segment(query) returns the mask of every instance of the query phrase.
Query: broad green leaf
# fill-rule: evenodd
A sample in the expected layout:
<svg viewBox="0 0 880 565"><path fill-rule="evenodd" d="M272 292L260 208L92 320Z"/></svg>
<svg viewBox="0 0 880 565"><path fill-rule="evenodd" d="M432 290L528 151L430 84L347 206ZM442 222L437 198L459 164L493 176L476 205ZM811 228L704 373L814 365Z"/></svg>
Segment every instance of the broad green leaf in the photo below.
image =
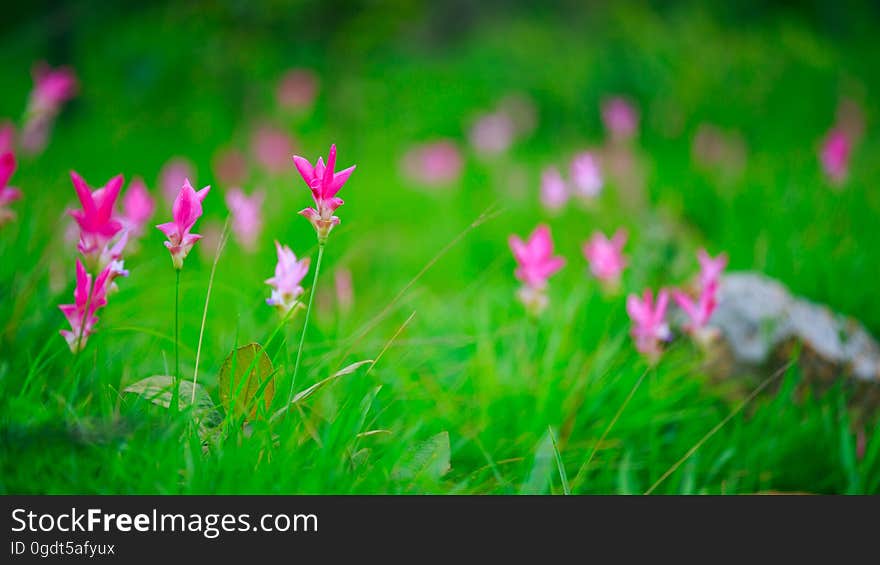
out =
<svg viewBox="0 0 880 565"><path fill-rule="evenodd" d="M392 472L392 476L396 479L430 478L437 480L451 469L450 459L451 451L448 431L443 431L420 443L403 455Z"/></svg>
<svg viewBox="0 0 880 565"><path fill-rule="evenodd" d="M125 388L124 392L137 394L158 405L168 408L171 402L173 389L174 377L166 375L155 375L136 382ZM193 395L193 385L192 381L180 380L179 385L179 408L184 409L193 404L196 409L214 409L214 404L206 390L201 385L195 384L195 395ZM193 398L196 402L192 403Z"/></svg>
<svg viewBox="0 0 880 565"><path fill-rule="evenodd" d="M257 417L260 400L268 410L275 393L274 369L270 358L259 344L252 343L233 350L223 362L218 377L219 394L222 403L227 412L238 418L244 417L251 421Z"/></svg>

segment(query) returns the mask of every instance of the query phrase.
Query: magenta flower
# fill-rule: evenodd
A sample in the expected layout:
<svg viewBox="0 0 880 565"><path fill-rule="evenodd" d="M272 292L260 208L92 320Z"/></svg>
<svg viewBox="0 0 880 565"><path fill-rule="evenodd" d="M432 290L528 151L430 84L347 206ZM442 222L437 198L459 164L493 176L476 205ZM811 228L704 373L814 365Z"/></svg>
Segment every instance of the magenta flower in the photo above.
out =
<svg viewBox="0 0 880 565"><path fill-rule="evenodd" d="M13 124L7 121L0 125L0 154L4 154L8 152L15 152L15 128Z"/></svg>
<svg viewBox="0 0 880 565"><path fill-rule="evenodd" d="M590 266L591 273L599 280L614 287L618 285L623 271L626 265L626 259L623 255L622 251L627 239L627 232L621 229L614 234L610 240L601 232L595 232L583 247L583 253Z"/></svg>
<svg viewBox="0 0 880 565"><path fill-rule="evenodd" d="M326 166L320 156L314 167L305 158L298 156L293 156L295 166L311 191L316 208L308 207L298 213L307 218L315 228L318 235L319 242L323 243L334 226L340 223L339 218L333 215L336 209L345 202L336 195L354 171L355 165L338 172L334 172L336 161L336 147L334 143L330 148Z"/></svg>
<svg viewBox="0 0 880 565"><path fill-rule="evenodd" d="M82 177L75 172L71 171L70 176L81 205L82 210L73 210L69 212L80 228L80 233L78 249L89 262L94 264L105 251L107 245L123 228L122 223L115 217L114 212L116 201L123 183L123 175L118 175L112 178L102 187L93 191Z"/></svg>
<svg viewBox="0 0 880 565"><path fill-rule="evenodd" d="M262 216L262 208L264 200L264 194L261 190L249 196L238 188L234 188L228 191L225 198L227 206L232 216L232 230L241 246L249 251L254 250L261 232L263 223Z"/></svg>
<svg viewBox="0 0 880 565"><path fill-rule="evenodd" d="M183 262L193 247L193 245L203 236L189 232L203 213L202 204L210 189L209 185L196 192L188 180L185 180L173 204L172 213L174 219L170 222L161 224L155 227L165 234L168 239L164 244L169 249L175 269L182 270Z"/></svg>
<svg viewBox="0 0 880 565"><path fill-rule="evenodd" d="M683 325L683 329L688 333L696 336L706 328L717 305L717 284L711 284L702 288L696 302L687 294L679 290L673 290L673 297L675 301L688 318L688 322Z"/></svg>
<svg viewBox="0 0 880 565"><path fill-rule="evenodd" d="M726 267L728 262L728 257L726 253L722 253L713 259L705 249L699 249L697 256L700 266L699 283L701 288L705 288L719 285L720 277Z"/></svg>
<svg viewBox="0 0 880 565"><path fill-rule="evenodd" d="M278 259L275 270L275 275L264 282L273 287L270 298L266 300L268 305L277 307L284 316L292 309L303 306L298 299L305 293L301 283L308 272L310 261L309 257L298 260L289 247L283 246L277 240L275 243Z"/></svg>
<svg viewBox="0 0 880 565"><path fill-rule="evenodd" d="M191 182L195 182L195 171L194 167L190 161L183 157L174 157L164 164L160 172L159 177L159 185L164 199L169 203L173 203L179 193L181 187L188 179L192 179Z"/></svg>
<svg viewBox="0 0 880 565"><path fill-rule="evenodd" d="M545 291L549 277L559 271L565 264L565 258L558 256L553 256L553 244L549 227L542 224L533 231L525 242L515 235L510 236L509 243L518 267L514 273L517 279L523 283L523 287L519 290L518 296L531 314L538 314L545 308L548 302Z"/></svg>
<svg viewBox="0 0 880 565"><path fill-rule="evenodd" d="M835 127L827 136L823 142L820 154L820 160L824 171L832 183L839 185L845 181L848 174L850 157L852 145L849 137L845 131Z"/></svg>
<svg viewBox="0 0 880 565"><path fill-rule="evenodd" d="M256 129L251 138L251 151L259 163L270 173L277 174L287 170L289 157L294 150L294 144L292 138L282 130L273 126L262 125Z"/></svg>
<svg viewBox="0 0 880 565"><path fill-rule="evenodd" d="M15 219L16 215L8 206L13 202L21 198L21 193L19 189L9 186L8 183L16 168L16 162L15 155L11 152L7 152L0 155L0 226L7 222Z"/></svg>
<svg viewBox="0 0 880 565"><path fill-rule="evenodd" d="M313 103L316 97L319 85L318 79L315 73L308 69L291 69L283 75L277 87L276 98L279 106L289 109L298 110L310 107Z"/></svg>
<svg viewBox="0 0 880 565"><path fill-rule="evenodd" d="M602 101L601 108L602 119L606 129L611 135L616 140L622 141L630 139L635 134L638 127L639 116L637 111L630 101L623 97L615 96Z"/></svg>
<svg viewBox="0 0 880 565"><path fill-rule="evenodd" d="M22 150L32 154L41 152L46 144L55 119L63 104L75 94L78 86L75 75L71 69L66 67L51 69L44 62L35 67L33 74L34 86L29 99L21 139Z"/></svg>
<svg viewBox="0 0 880 565"><path fill-rule="evenodd" d="M430 186L438 186L445 185L455 182L460 177L463 166L463 160L460 152L455 143L449 140L442 140L413 146L404 155L402 161L402 170L407 177L419 183Z"/></svg>
<svg viewBox="0 0 880 565"><path fill-rule="evenodd" d="M469 134L470 143L478 153L489 155L496 155L505 152L513 142L516 131L515 123L506 112L498 111L480 116L471 127Z"/></svg>
<svg viewBox="0 0 880 565"><path fill-rule="evenodd" d="M666 290L660 290L654 303L651 290L645 289L642 299L634 294L630 294L627 299L626 308L633 324L631 334L634 338L637 350L650 358L652 362L657 360L661 351L660 343L671 338L670 329L665 319L668 302L668 295Z"/></svg>
<svg viewBox="0 0 880 565"><path fill-rule="evenodd" d="M603 180L598 160L592 152L582 152L574 157L571 163L571 170L570 172L575 194L580 197L586 199L594 198L599 195L603 186Z"/></svg>
<svg viewBox="0 0 880 565"><path fill-rule="evenodd" d="M140 177L136 177L131 182L128 189L123 196L123 217L122 221L125 228L134 236L139 237L143 234L145 226L152 216L155 210L155 201L150 195L144 182Z"/></svg>
<svg viewBox="0 0 880 565"><path fill-rule="evenodd" d="M60 334L65 338L72 353L77 353L83 349L89 336L94 332L94 327L98 320L95 315L98 310L106 305L106 295L113 272L109 267L100 273L92 287L92 277L87 272L81 261L77 258L76 265L76 286L74 292L74 304L58 305L71 327L71 330L61 330Z"/></svg>
<svg viewBox="0 0 880 565"><path fill-rule="evenodd" d="M569 197L568 188L558 169L552 166L546 168L542 173L540 189L540 199L543 206L548 210L554 212L561 210L567 202Z"/></svg>

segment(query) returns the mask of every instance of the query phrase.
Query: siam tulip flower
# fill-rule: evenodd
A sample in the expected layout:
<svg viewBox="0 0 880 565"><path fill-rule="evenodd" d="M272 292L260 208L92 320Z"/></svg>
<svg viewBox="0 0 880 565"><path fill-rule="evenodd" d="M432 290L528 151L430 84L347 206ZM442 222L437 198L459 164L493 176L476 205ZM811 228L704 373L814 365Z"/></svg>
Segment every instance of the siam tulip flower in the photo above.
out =
<svg viewBox="0 0 880 565"><path fill-rule="evenodd" d="M278 259L275 270L275 275L264 282L273 287L271 295L266 301L268 305L277 307L284 316L292 309L303 306L298 299L305 293L301 283L308 272L310 261L309 257L298 260L295 255L288 246L282 246L277 240L275 243Z"/></svg>
<svg viewBox="0 0 880 565"><path fill-rule="evenodd" d="M276 93L276 98L279 106L288 109L298 110L310 107L313 103L316 97L319 85L318 79L315 73L308 69L291 69L283 75L278 85Z"/></svg>
<svg viewBox="0 0 880 565"><path fill-rule="evenodd" d="M296 168L311 191L316 208L308 207L298 213L307 218L315 228L319 239L319 243L323 244L332 228L340 223L339 217L333 215L336 209L345 202L336 195L354 171L355 165L338 172L334 171L336 160L336 147L334 143L329 150L327 164L319 157L314 167L305 158L298 156L293 157Z"/></svg>
<svg viewBox="0 0 880 565"><path fill-rule="evenodd" d="M405 176L419 183L430 186L438 186L450 184L459 179L463 166L463 160L460 152L455 143L449 140L438 141L415 145L406 152L402 160L402 169Z"/></svg>
<svg viewBox="0 0 880 565"><path fill-rule="evenodd" d="M240 244L248 251L253 251L262 230L262 208L264 200L264 194L261 190L249 196L238 188L234 188L228 191L225 198L227 206L232 216L232 230Z"/></svg>
<svg viewBox="0 0 880 565"><path fill-rule="evenodd" d="M248 166L246 157L242 152L236 149L228 149L218 152L215 156L213 162L215 177L222 183L229 185L237 185L242 183L246 180L248 172Z"/></svg>
<svg viewBox="0 0 880 565"><path fill-rule="evenodd" d="M196 221L203 215L202 204L211 187L207 185L197 192L193 188L187 178L174 202L172 210L173 221L155 226L165 234L168 239L164 244L170 251L174 267L178 270L182 269L184 260L194 245L202 236L190 232Z"/></svg>
<svg viewBox="0 0 880 565"><path fill-rule="evenodd" d="M74 291L74 304L66 304L58 306L71 326L71 330L61 330L60 334L65 338L72 353L77 353L83 349L89 336L94 332L94 327L98 320L95 315L98 310L106 305L106 297L108 288L114 274L109 267L101 272L92 286L92 276L88 274L81 261L77 258L76 265L76 287Z"/></svg>
<svg viewBox="0 0 880 565"><path fill-rule="evenodd" d="M618 96L614 96L603 101L601 105L602 120L606 129L614 140L621 141L625 141L633 137L637 130L639 118L638 112L632 104L625 98Z"/></svg>
<svg viewBox="0 0 880 565"><path fill-rule="evenodd" d="M590 152L582 152L575 156L571 163L571 170L570 172L575 194L584 199L592 199L599 195L603 186L603 180L598 160L594 154Z"/></svg>
<svg viewBox="0 0 880 565"><path fill-rule="evenodd" d="M150 195L142 178L138 177L133 179L123 197L123 214L122 223L129 233L135 237L139 237L143 235L145 226L152 216L155 210L155 201Z"/></svg>
<svg viewBox="0 0 880 565"><path fill-rule="evenodd" d="M123 175L118 175L112 178L102 187L93 191L82 177L75 172L71 171L70 176L81 205L82 210L73 210L69 212L79 226L80 232L78 249L89 262L93 264L98 263L98 268L104 268L99 259L112 239L123 230L123 224L113 215L116 201L123 183Z"/></svg>
<svg viewBox="0 0 880 565"><path fill-rule="evenodd" d="M627 232L621 229L614 234L610 240L601 232L595 232L583 247L583 254L589 263L591 273L598 279L613 289L619 285L621 275L626 265L626 259L623 255L622 251L627 239Z"/></svg>
<svg viewBox="0 0 880 565"><path fill-rule="evenodd" d="M11 122L5 121L0 126L0 154L4 154L8 152L15 152L15 127Z"/></svg>
<svg viewBox="0 0 880 565"><path fill-rule="evenodd" d="M720 253L717 257L713 258L709 255L705 249L699 249L697 256L700 266L699 283L701 289L718 285L720 280L721 275L728 263L728 257L726 253Z"/></svg>
<svg viewBox="0 0 880 565"><path fill-rule="evenodd" d="M689 319L683 326L683 329L688 333L694 336L699 336L704 333L714 311L717 305L717 293L718 285L714 283L702 288L696 302L687 294L679 290L673 290L673 297L675 301Z"/></svg>
<svg viewBox="0 0 880 565"><path fill-rule="evenodd" d="M516 128L514 122L507 113L499 111L480 116L471 127L469 134L470 143L478 153L489 155L496 155L505 152L513 142Z"/></svg>
<svg viewBox="0 0 880 565"><path fill-rule="evenodd" d="M195 171L194 167L190 161L183 157L174 157L167 162L161 169L159 177L159 183L164 199L169 203L174 202L180 190L180 187L189 179L195 183Z"/></svg>
<svg viewBox="0 0 880 565"><path fill-rule="evenodd" d="M64 102L74 96L78 87L77 80L72 70L66 67L52 69L42 62L33 70L34 86L29 99L21 139L22 149L31 154L39 153L45 146L54 121Z"/></svg>
<svg viewBox="0 0 880 565"><path fill-rule="evenodd" d="M562 209L566 204L569 197L568 188L559 171L556 167L552 167L545 168L542 174L540 189L540 199L543 206L548 210L552 212L556 212Z"/></svg>
<svg viewBox="0 0 880 565"><path fill-rule="evenodd" d="M670 330L665 318L668 301L668 295L666 290L660 290L657 295L656 303L654 303L651 290L645 289L642 299L634 294L630 294L627 299L626 307L633 324L631 332L638 351L648 356L652 363L656 361L661 351L660 342L669 340L671 336Z"/></svg>
<svg viewBox="0 0 880 565"><path fill-rule="evenodd" d="M259 164L272 174L277 174L283 172L287 169L289 157L294 149L294 143L291 137L281 129L268 125L261 125L256 129L251 138L251 152L256 158Z"/></svg>
<svg viewBox="0 0 880 565"><path fill-rule="evenodd" d="M852 145L850 138L844 130L835 127L827 136L823 142L820 154L820 160L824 171L833 184L840 185L845 181L848 174L850 157Z"/></svg>
<svg viewBox="0 0 880 565"><path fill-rule="evenodd" d="M337 268L335 272L334 283L336 293L337 303L340 309L344 312L350 311L353 305L354 297L351 271L347 268Z"/></svg>
<svg viewBox="0 0 880 565"><path fill-rule="evenodd" d="M13 211L8 208L11 203L21 198L21 193L19 189L9 186L8 183L16 168L16 162L15 155L11 152L7 152L0 155L0 226L7 222L15 219L16 215Z"/></svg>
<svg viewBox="0 0 880 565"><path fill-rule="evenodd" d="M533 231L525 242L515 235L510 235L509 244L518 266L514 273L517 279L523 283L523 287L519 290L518 296L529 312L536 315L544 309L548 302L545 291L549 277L561 269L565 264L565 258L558 256L553 256L553 245L549 227L542 224Z"/></svg>

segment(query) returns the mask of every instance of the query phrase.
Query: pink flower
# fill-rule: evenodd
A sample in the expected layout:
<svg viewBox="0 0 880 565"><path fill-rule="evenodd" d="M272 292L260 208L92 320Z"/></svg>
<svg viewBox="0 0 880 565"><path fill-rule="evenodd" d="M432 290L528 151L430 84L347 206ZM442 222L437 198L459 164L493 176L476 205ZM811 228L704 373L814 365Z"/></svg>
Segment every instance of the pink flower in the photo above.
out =
<svg viewBox="0 0 880 565"><path fill-rule="evenodd" d="M717 282L702 288L696 302L694 302L690 296L679 290L673 290L673 297L675 301L687 316L689 320L683 327L686 332L690 334L695 335L703 330L708 324L717 305Z"/></svg>
<svg viewBox="0 0 880 565"><path fill-rule="evenodd" d="M621 229L616 232L610 240L601 232L595 232L583 247L583 254L589 263L591 273L601 281L614 285L618 285L623 270L626 265L626 259L621 252L627 240L627 232Z"/></svg>
<svg viewBox="0 0 880 565"><path fill-rule="evenodd" d="M247 159L243 153L236 149L227 149L218 152L215 156L213 161L215 177L221 182L230 185L236 185L242 183L246 180L248 171Z"/></svg>
<svg viewBox="0 0 880 565"><path fill-rule="evenodd" d="M333 214L336 209L344 203L342 199L335 196L346 182L356 167L354 165L339 172L334 172L336 161L336 147L334 143L330 148L326 167L321 156L313 167L307 159L295 155L293 159L297 169L311 191L315 204L315 208L308 207L299 212L310 221L315 228L318 235L319 242L323 243L334 226L340 223L340 219Z"/></svg>
<svg viewBox="0 0 880 565"><path fill-rule="evenodd" d="M633 324L631 332L636 344L636 349L647 356L655 362L660 353L660 342L670 340L671 334L668 325L665 320L666 311L668 304L668 295L666 290L660 290L654 303L651 290L645 289L642 299L634 294L630 294L627 299L626 307Z"/></svg>
<svg viewBox="0 0 880 565"><path fill-rule="evenodd" d="M278 259L275 270L275 275L264 282L273 287L271 295L266 301L269 305L277 307L283 314L287 314L292 308L300 306L299 298L305 293L301 283L308 271L310 262L309 257L298 260L289 247L283 246L276 241L275 243Z"/></svg>
<svg viewBox="0 0 880 565"><path fill-rule="evenodd" d="M134 236L139 237L143 234L145 226L152 216L155 210L155 201L150 195L144 182L139 176L133 179L123 197L123 208L124 212L122 221L126 229Z"/></svg>
<svg viewBox="0 0 880 565"><path fill-rule="evenodd" d="M159 177L159 183L164 199L170 203L174 201L178 194L182 185L189 179L195 180L195 170L191 162L183 157L174 157L167 162L161 169Z"/></svg>
<svg viewBox="0 0 880 565"><path fill-rule="evenodd" d="M65 338L72 353L77 353L83 349L89 336L94 332L94 327L98 320L95 315L98 310L106 305L106 296L109 285L112 280L113 272L109 267L100 273L92 286L92 277L87 272L81 261L77 258L76 265L76 286L74 292L74 304L58 305L71 327L71 330L61 330L60 334Z"/></svg>
<svg viewBox="0 0 880 565"><path fill-rule="evenodd" d="M203 236L189 232L203 213L202 204L210 189L209 185L196 192L186 178L173 204L172 213L174 219L170 222L161 224L156 227L165 234L168 239L164 244L170 251L175 269L182 270L183 262L194 245Z"/></svg>
<svg viewBox="0 0 880 565"><path fill-rule="evenodd" d="M842 129L834 128L827 136L823 142L822 148L820 154L820 160L825 173L833 183L840 185L845 181L848 174L850 156L852 144L848 135Z"/></svg>
<svg viewBox="0 0 880 565"><path fill-rule="evenodd" d="M276 95L278 103L281 107L295 110L307 108L312 105L317 94L319 83L318 79L315 73L308 69L291 69L284 74L278 85Z"/></svg>
<svg viewBox="0 0 880 565"><path fill-rule="evenodd" d="M567 202L569 197L568 188L559 171L556 167L549 167L542 171L540 197L542 205L548 210L553 211L558 211L562 209Z"/></svg>
<svg viewBox="0 0 880 565"><path fill-rule="evenodd" d="M615 96L602 101L601 108L602 119L606 129L614 139L623 141L629 139L635 134L638 127L639 116L637 111L630 101L620 96Z"/></svg>
<svg viewBox="0 0 880 565"><path fill-rule="evenodd" d="M699 283L701 288L705 288L719 285L720 277L726 267L728 262L728 257L726 253L722 253L713 259L705 249L700 249L697 255L700 266Z"/></svg>
<svg viewBox="0 0 880 565"><path fill-rule="evenodd" d="M463 165L461 154L456 144L448 139L413 146L405 154L402 160L402 168L405 175L415 181L426 185L435 186L448 184L456 181L460 177Z"/></svg>
<svg viewBox="0 0 880 565"><path fill-rule="evenodd" d="M112 178L102 187L93 191L81 176L71 170L70 176L81 205L82 210L73 210L69 212L80 228L80 233L78 249L90 262L95 262L105 251L107 245L123 228L122 223L115 217L114 212L116 201L123 183L123 175L118 175Z"/></svg>
<svg viewBox="0 0 880 565"><path fill-rule="evenodd" d="M4 154L8 152L15 152L15 128L13 124L7 121L0 125L0 154Z"/></svg>
<svg viewBox="0 0 880 565"><path fill-rule="evenodd" d="M275 174L285 171L288 165L288 160L294 149L293 139L282 130L268 125L261 125L253 134L251 140L251 151L261 165L269 172Z"/></svg>
<svg viewBox="0 0 880 565"><path fill-rule="evenodd" d="M16 218L15 212L8 208L9 204L21 198L21 193L19 189L9 186L8 183L16 168L16 162L15 155L11 152L7 152L0 155L0 225L1 225Z"/></svg>
<svg viewBox="0 0 880 565"><path fill-rule="evenodd" d="M53 69L44 63L40 63L33 70L34 86L29 103L29 112L46 113L54 114L59 110L61 105L75 95L78 87L76 76L72 69L68 67L61 67Z"/></svg>
<svg viewBox="0 0 880 565"><path fill-rule="evenodd" d="M488 155L495 155L505 152L513 142L516 130L515 124L509 115L505 112L498 111L480 116L474 123L469 132L469 139L472 146L480 153Z"/></svg>
<svg viewBox="0 0 880 565"><path fill-rule="evenodd" d="M338 305L343 312L347 312L351 310L354 300L352 278L351 271L346 268L337 268L334 277L334 283Z"/></svg>
<svg viewBox="0 0 880 565"><path fill-rule="evenodd" d="M514 275L524 284L517 295L529 312L535 315L541 312L546 306L548 302L545 291L549 277L561 269L565 263L565 259L559 256L553 256L553 245L549 227L542 224L537 227L524 243L517 235L510 235L509 244L518 265Z"/></svg>
<svg viewBox="0 0 880 565"><path fill-rule="evenodd" d="M571 177L575 192L578 196L588 199L598 196L603 186L603 179L597 158L590 152L582 152L574 157L571 163Z"/></svg>
<svg viewBox="0 0 880 565"><path fill-rule="evenodd" d="M264 194L261 190L248 197L240 188L233 188L227 192L225 199L228 208L232 216L232 230L240 244L248 251L253 251L263 227L262 210L264 199Z"/></svg>

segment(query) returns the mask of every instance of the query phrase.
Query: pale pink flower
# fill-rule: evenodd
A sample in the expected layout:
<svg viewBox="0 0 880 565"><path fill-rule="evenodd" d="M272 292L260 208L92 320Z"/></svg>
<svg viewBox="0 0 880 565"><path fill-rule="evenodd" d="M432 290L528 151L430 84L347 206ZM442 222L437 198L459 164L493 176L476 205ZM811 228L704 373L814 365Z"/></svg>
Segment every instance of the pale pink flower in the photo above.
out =
<svg viewBox="0 0 880 565"><path fill-rule="evenodd" d="M21 146L24 151L31 154L38 153L43 150L46 144L55 119L64 103L76 93L78 86L76 78L72 70L67 67L52 69L42 62L35 67L33 72L34 86L29 99L23 128L21 136Z"/></svg>
<svg viewBox="0 0 880 565"><path fill-rule="evenodd" d="M601 232L595 232L583 247L583 254L589 263L591 273L602 282L614 286L618 284L627 262L622 252L628 236L625 230L619 229L610 240Z"/></svg>
<svg viewBox="0 0 880 565"><path fill-rule="evenodd" d="M441 140L413 146L405 153L402 160L402 168L404 173L408 178L425 185L436 186L449 184L459 180L463 166L463 159L457 146L450 140Z"/></svg>
<svg viewBox="0 0 880 565"><path fill-rule="evenodd" d="M293 156L295 166L310 190L315 204L315 208L308 207L298 213L307 218L315 228L318 236L319 242L323 243L334 226L340 223L339 218L332 214L345 202L336 196L338 192L346 182L356 167L352 166L339 172L334 171L336 163L336 147L334 143L330 148L326 167L321 156L313 167L307 159L299 156Z"/></svg>
<svg viewBox="0 0 880 565"><path fill-rule="evenodd" d="M699 280L700 287L703 288L719 284L721 275L728 263L728 257L726 253L721 253L715 258L711 257L705 249L699 249L697 256L700 267Z"/></svg>
<svg viewBox="0 0 880 565"><path fill-rule="evenodd" d="M276 97L279 105L284 108L298 110L310 107L313 103L316 97L319 85L318 77L314 72L308 69L299 68L287 71L282 77L277 88Z"/></svg>
<svg viewBox="0 0 880 565"><path fill-rule="evenodd" d="M218 152L213 159L214 171L216 178L222 183L229 185L237 185L242 183L247 179L248 168L247 159L243 152L236 149L226 149Z"/></svg>
<svg viewBox="0 0 880 565"><path fill-rule="evenodd" d="M623 141L632 138L636 132L638 127L639 117L638 112L632 103L624 97L618 96L614 96L603 101L601 105L601 113L603 122L606 129L615 140Z"/></svg>
<svg viewBox="0 0 880 565"><path fill-rule="evenodd" d="M15 152L15 127L11 122L5 121L0 126L0 154L4 154L8 152Z"/></svg>
<svg viewBox="0 0 880 565"><path fill-rule="evenodd" d="M843 183L848 175L850 157L852 146L849 136L842 129L836 128L830 131L823 142L820 154L820 159L824 172L833 183L839 185Z"/></svg>
<svg viewBox="0 0 880 565"><path fill-rule="evenodd" d="M190 161L183 157L174 157L165 163L160 172L159 177L159 184L163 196L167 203L173 203L179 193L181 186L189 179L194 183L196 179L194 167Z"/></svg>
<svg viewBox="0 0 880 565"><path fill-rule="evenodd" d="M308 257L298 260L295 255L288 246L282 246L277 240L275 244L278 258L274 276L264 282L273 287L270 297L266 301L268 305L277 307L283 314L287 314L292 308L302 306L299 299L304 293L304 288L300 285L308 272L310 261Z"/></svg>
<svg viewBox="0 0 880 565"><path fill-rule="evenodd" d="M516 130L514 122L506 112L498 111L492 113L484 114L476 119L469 132L469 139L471 144L477 152L488 155L496 155L505 152L513 142Z"/></svg>
<svg viewBox="0 0 880 565"><path fill-rule="evenodd" d="M251 151L261 165L269 172L275 174L285 171L288 165L288 160L294 149L294 143L291 137L281 129L265 124L258 127L254 132L251 138Z"/></svg>
<svg viewBox="0 0 880 565"><path fill-rule="evenodd" d="M347 268L340 267L335 270L334 279L334 284L336 293L337 303L340 309L344 312L350 311L353 305L354 297L351 271Z"/></svg>
<svg viewBox="0 0 880 565"><path fill-rule="evenodd" d="M249 196L244 193L240 188L233 188L228 191L225 198L227 206L232 216L231 228L237 240L245 250L251 251L255 249L263 225L262 210L264 195L263 191L258 191Z"/></svg>
<svg viewBox="0 0 880 565"><path fill-rule="evenodd" d="M557 168L552 166L544 169L541 176L540 195L540 199L542 204L547 210L555 212L561 210L566 204L569 198L568 188L562 176Z"/></svg>
<svg viewBox="0 0 880 565"><path fill-rule="evenodd" d="M575 194L580 197L586 199L594 198L599 195L603 186L603 180L598 160L594 154L590 152L582 152L575 156L571 163L571 178Z"/></svg>
<svg viewBox="0 0 880 565"><path fill-rule="evenodd" d="M71 171L70 176L81 205L82 210L72 210L68 213L73 217L80 229L78 249L91 265L99 264L101 256L106 254L108 243L123 230L123 224L115 217L114 210L117 198L123 183L123 175L118 175L110 179L104 186L93 191L82 177L75 172Z"/></svg>
<svg viewBox="0 0 880 565"><path fill-rule="evenodd" d="M202 203L210 190L210 186L206 186L197 192L193 188L187 178L174 201L172 211L173 221L155 226L165 234L168 239L164 244L169 249L175 269L182 270L183 262L194 245L202 236L190 232L196 221L203 215Z"/></svg>
<svg viewBox="0 0 880 565"><path fill-rule="evenodd" d="M683 325L683 329L691 335L695 335L704 330L708 324L717 305L717 291L718 287L717 283L713 283L701 288L700 293L696 301L695 301L687 294L679 290L673 290L673 297L675 301L688 318L688 321Z"/></svg>
<svg viewBox="0 0 880 565"><path fill-rule="evenodd" d="M9 207L11 203L21 198L21 194L20 190L8 185L8 183L16 168L16 162L15 155L11 152L5 152L0 157L0 226L7 222L15 219L16 215Z"/></svg>
<svg viewBox="0 0 880 565"><path fill-rule="evenodd" d="M122 221L125 227L133 236L138 237L143 235L145 226L152 216L155 210L155 201L150 195L148 190L142 178L136 177L131 182L127 190L123 196L123 216Z"/></svg>
<svg viewBox="0 0 880 565"><path fill-rule="evenodd" d="M631 334L634 338L637 350L646 355L653 361L657 360L661 351L660 343L671 338L669 326L665 319L668 302L668 294L666 290L659 290L655 304L650 289L645 289L642 299L633 293L628 296L626 306L628 314L632 322Z"/></svg>
<svg viewBox="0 0 880 565"><path fill-rule="evenodd" d="M549 277L556 273L566 264L563 257L553 255L553 244L549 227L542 224L533 231L525 242L515 235L509 236L509 243L518 267L514 273L517 279L522 282L523 286L518 293L518 297L532 314L538 314L547 306L547 299L545 291Z"/></svg>
<svg viewBox="0 0 880 565"><path fill-rule="evenodd" d="M94 333L94 328L98 320L95 314L98 310L106 305L107 292L114 276L114 271L109 267L100 273L92 286L92 276L88 274L81 261L77 258L76 265L76 286L74 292L74 304L58 305L71 327L71 330L61 330L60 334L65 338L72 353L77 353L85 347L88 337Z"/></svg>

